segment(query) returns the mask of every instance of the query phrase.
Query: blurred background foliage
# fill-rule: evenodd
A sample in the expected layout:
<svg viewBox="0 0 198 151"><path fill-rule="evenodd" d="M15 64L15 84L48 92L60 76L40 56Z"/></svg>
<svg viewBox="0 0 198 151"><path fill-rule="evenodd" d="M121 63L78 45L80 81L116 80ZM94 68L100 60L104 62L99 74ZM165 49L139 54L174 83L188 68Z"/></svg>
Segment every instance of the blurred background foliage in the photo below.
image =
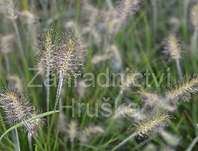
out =
<svg viewBox="0 0 198 151"><path fill-rule="evenodd" d="M30 102L41 112L46 112L45 101L45 89L43 86L42 76L35 76L38 72L35 68L37 63L38 48L40 35L51 28L58 33L65 31L72 31L79 30L76 33L80 35L87 48L87 55L84 73L93 73L97 75L108 70L115 73L124 71L128 68L139 72L143 74L148 73L148 86L144 77L141 82L145 90L161 93L175 85L179 80L175 64L163 54L165 40L170 33L175 32L181 42L182 54L181 65L186 79L194 76L198 70L198 56L194 53L191 46L194 30L190 20L190 15L191 7L197 2L188 0L142 0L140 7L135 13L127 18L127 22L123 24L119 31L113 36L109 38L109 34L105 30L101 29L101 19L105 18L106 11L110 9L109 1L111 1L113 7L117 5L118 1L110 0L14 0L17 17L16 19L10 19L8 14L1 13L0 18L1 22L0 27L1 47L0 52L0 77L2 89L11 83L10 76L14 81L15 85L18 77L18 85L28 97ZM188 102L181 103L178 107L177 112L173 113L173 117L169 125L166 129L170 134L170 138L156 135L143 138L138 138L134 141L130 141L119 150L160 150L164 151L173 150L185 150L198 134L198 127L197 123L198 117L198 106L197 97L195 96ZM77 141L72 145L68 140L68 135L57 130L58 115L53 115L52 118L47 119L50 124L45 124L42 129L37 140L34 140L34 151L82 150L109 150L118 143L129 135L134 124L129 119L118 121L101 136L96 136L87 143L84 144ZM112 105L119 92L119 87L101 87L97 85L93 88L91 87L86 89L86 95L82 97L78 96L75 88L65 86L65 90L63 98L64 105L71 105L73 99L79 101L85 102L95 109L95 103L101 103L102 97L109 97ZM81 129L93 124L105 127L109 125L111 119L100 117L88 117L85 113L80 117L71 118L72 110L66 109L64 114L67 124L72 120L76 121ZM108 49L115 45L119 53L119 57L115 59L107 59L97 64L92 64L95 55L108 55ZM129 90L122 98L123 102L132 102L141 107L141 102L139 96L135 90ZM13 150L14 146L10 134L0 144L0 149L8 151ZM26 135L21 128L19 132L21 146L21 150L28 150L28 144ZM56 90L56 87L52 87L50 93L50 109L53 110ZM1 134L10 126L5 122L2 110L0 125L0 132ZM27 85L34 79L34 84L41 84L42 87L31 87ZM94 16L95 11L103 11L102 15L97 14ZM167 84L167 75L170 74L170 82ZM84 29L90 26L92 20L95 24L88 29ZM194 150L198 150L198 145L195 145ZM120 64L117 60L120 56L121 59ZM4 45L8 49L5 53ZM87 3L93 7L88 8ZM177 138L178 142L174 143Z"/></svg>

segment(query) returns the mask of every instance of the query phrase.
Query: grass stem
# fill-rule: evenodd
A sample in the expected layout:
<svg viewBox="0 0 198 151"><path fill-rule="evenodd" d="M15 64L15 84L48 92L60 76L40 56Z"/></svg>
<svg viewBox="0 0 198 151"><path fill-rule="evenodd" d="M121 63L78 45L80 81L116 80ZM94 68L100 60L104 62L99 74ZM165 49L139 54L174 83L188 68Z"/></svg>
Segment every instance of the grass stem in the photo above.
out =
<svg viewBox="0 0 198 151"><path fill-rule="evenodd" d="M61 71L59 74L58 82L58 86L57 90L56 95L55 107L54 107L56 110L56 106L57 107L59 103L62 90L63 84L63 75Z"/></svg>
<svg viewBox="0 0 198 151"><path fill-rule="evenodd" d="M198 135L197 138L196 136L190 145L186 150L187 151L192 151L193 147L197 144L198 140Z"/></svg>
<svg viewBox="0 0 198 151"><path fill-rule="evenodd" d="M130 140L136 136L136 133L131 134L129 137L128 137L125 139L120 143L113 148L112 151L115 151L116 150L125 144Z"/></svg>
<svg viewBox="0 0 198 151"><path fill-rule="evenodd" d="M46 81L45 85L46 89L46 105L47 111L49 111L49 107L50 97L50 69L48 65L46 73Z"/></svg>
<svg viewBox="0 0 198 151"><path fill-rule="evenodd" d="M29 151L33 151L32 144L32 135L28 133L28 139Z"/></svg>
<svg viewBox="0 0 198 151"><path fill-rule="evenodd" d="M179 59L176 60L176 64L178 75L180 80L183 80L183 74L181 66L180 61Z"/></svg>
<svg viewBox="0 0 198 151"><path fill-rule="evenodd" d="M191 48L192 54L193 56L197 56L197 43L198 33L198 29L195 29L195 30L191 39Z"/></svg>
<svg viewBox="0 0 198 151"><path fill-rule="evenodd" d="M14 129L14 133L15 137L14 135L15 139L15 149L16 151L20 151L21 149L20 148L20 144L18 132L17 128Z"/></svg>

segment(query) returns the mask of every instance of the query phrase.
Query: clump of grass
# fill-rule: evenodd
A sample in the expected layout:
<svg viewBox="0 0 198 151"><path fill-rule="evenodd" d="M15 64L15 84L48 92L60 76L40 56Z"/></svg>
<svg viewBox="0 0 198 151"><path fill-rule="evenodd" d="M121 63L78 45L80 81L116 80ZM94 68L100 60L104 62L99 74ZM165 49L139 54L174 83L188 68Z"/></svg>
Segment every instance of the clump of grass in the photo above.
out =
<svg viewBox="0 0 198 151"><path fill-rule="evenodd" d="M32 29L34 18L33 10L39 5L38 16L43 13L44 17L44 21L41 19L42 24L46 20L48 25L55 21L58 27L62 25L64 18L74 17L76 13L75 21L66 22L65 26L73 30L82 37L89 39L87 43L94 48L89 51L89 58L97 49L103 51L103 49L107 51L100 55L96 55L91 62L94 64L98 64L104 61L108 60L112 61L112 69L117 73L124 70L122 69L126 64L130 66L131 59L122 60L121 55L125 54L130 55L130 51L126 50L139 49L150 49L153 44L151 39L155 40L150 32L150 18L147 18L147 12L142 12L134 24L129 26L130 28L123 32L124 37L122 37L121 28L128 23L129 16L133 16L138 11L143 0L122 0L114 7L111 0L107 0L109 9L101 9L93 4L89 0L85 0L76 2L70 1L68 6L71 11L65 16L61 16L66 13L59 13L53 9L59 8L58 4L63 4L54 2L50 3L45 7L45 3L32 1L30 2L37 5L23 8L29 8L20 12L15 8L14 1L4 0L0 3L0 13L3 8L5 17L11 20L16 33L17 43L21 52L21 59L26 58L25 50L34 45L32 41L28 44L24 44L24 34L19 32L27 30L23 27L18 29L18 25L24 25L24 22L20 22L24 17L29 20L29 30ZM53 150L62 148L63 142L67 150L67 144L71 142L71 150L77 150L77 146L73 146L78 143L84 147L92 148L95 150L105 150L107 145L118 138L108 135L112 133L109 128L107 132L101 126L93 125L83 128L79 128L86 124L88 120L92 120L103 123L103 119L100 121L94 118L89 119L87 116L79 117L80 125L77 125L78 121L71 121L68 125L65 119L65 115L71 112L63 112L61 97L63 91L63 84L65 80L70 80L70 77L75 78L81 74L84 63L85 49L80 39L69 35L60 35L60 42L53 39L54 34L49 31L44 34L39 61L39 66L45 77L46 97L47 110L49 110L50 100L50 96L54 95L50 91L50 79L51 73L55 73L58 78L58 86L56 94L55 107L59 104L59 123L55 127L65 134L64 140L56 133L49 134L51 132L55 119L53 119L51 125L49 124L48 137L43 136L35 145L35 149L40 149L44 146L43 150L50 149L51 146L49 136L55 136L54 146ZM136 109L125 104L119 105L112 118L116 121L126 117L133 117L129 119L138 124L136 125L134 133L113 148L114 151L136 136L143 136L152 134L153 132L157 132L166 125L170 118L167 112L176 107L170 103L176 103L181 99L187 100L192 94L197 93L197 78L190 80L165 93L165 95L159 93L142 91L136 96L125 96L125 92L131 91L131 87L143 87L136 83L141 74L132 72L126 73L122 73L124 78L121 84L119 93L115 100L117 106L121 100L130 102L132 99L134 102L139 101L136 97L141 97L144 104L140 108ZM24 103L26 99L16 91L5 91L0 94L1 104L6 113L9 123L22 122L27 130L30 136L34 135L42 122L41 118L29 121L26 120L37 115L36 111L29 105ZM170 58L176 62L177 69L180 80L184 79L180 63L181 57L181 46L175 34L170 34L167 40L166 51L170 56ZM103 95L115 94L113 89L108 90L106 88L104 93L98 86L90 91L84 79L79 84L77 89L81 99L88 99L84 103L91 104L89 101L100 99ZM197 36L197 8L194 6L191 13L191 20L195 29L195 38ZM141 50L139 54L143 59L139 61L141 68L146 61L150 71L153 68L149 62L153 59L146 56ZM100 140L98 147L91 145L86 145L98 134L105 134L104 139ZM117 46L124 43L123 48L126 52L120 52ZM85 89L91 92L92 98L85 96ZM165 133L161 133L163 137L170 141L170 136ZM114 127L114 123L108 123L111 119L107 120L107 127ZM8 50L5 46L0 52L7 54ZM154 11L154 24L158 21L156 15L156 11ZM131 34L138 37L131 42L130 39ZM142 32L133 29L139 26L140 22ZM153 27L151 30L155 31L159 30L161 31L160 27ZM4 1L8 4L4 9L1 5ZM161 4L153 1L154 8ZM158 64L155 69L157 76L159 72ZM86 9L88 15L84 15L83 9ZM198 139L196 137L192 145L193 147ZM73 110L76 106L72 103L72 115ZM145 46L142 37L146 37ZM83 13L82 18L78 18L80 13ZM192 42L197 43L197 39L194 38ZM153 112L156 110L164 110L161 112ZM73 9L73 5L75 5L77 12ZM8 47L10 43L8 37L7 42ZM59 14L50 13L51 10ZM71 100L70 94L66 97ZM153 72L152 77L157 78ZM185 31L184 25L181 31ZM93 44L93 38L97 41ZM46 142L41 140L47 138ZM160 19L159 17L159 25L161 25ZM35 94L35 98L40 97ZM124 127L128 124L123 123ZM24 67L25 72L29 75ZM70 101L65 104L69 105ZM50 18L46 18L49 14ZM85 34L89 34L87 38ZM64 6L59 7L64 9ZM146 36L141 36L145 33ZM123 130L119 129L120 133ZM84 6L81 7L82 2ZM154 82L157 83L155 78ZM22 2L26 3L26 0ZM78 25L82 21L83 23ZM142 19L144 22L142 25Z"/></svg>

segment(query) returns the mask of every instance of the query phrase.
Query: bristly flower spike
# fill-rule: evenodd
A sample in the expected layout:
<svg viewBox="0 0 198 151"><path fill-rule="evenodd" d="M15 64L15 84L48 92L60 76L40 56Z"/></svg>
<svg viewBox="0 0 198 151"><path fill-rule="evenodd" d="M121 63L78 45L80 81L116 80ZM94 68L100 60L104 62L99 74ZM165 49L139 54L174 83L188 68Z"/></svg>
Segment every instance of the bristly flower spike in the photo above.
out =
<svg viewBox="0 0 198 151"><path fill-rule="evenodd" d="M140 6L141 0L124 0L119 2L121 3L119 4L117 9L118 9L117 11L119 12L120 16L122 19L123 22L126 18L127 16L131 14L131 15L135 14L137 10L138 10Z"/></svg>
<svg viewBox="0 0 198 151"><path fill-rule="evenodd" d="M165 49L165 53L169 54L171 58L171 59L175 60L177 68L178 74L181 81L183 78L183 74L182 69L180 64L181 54L181 48L178 40L175 34L171 33L167 39L167 43Z"/></svg>
<svg viewBox="0 0 198 151"><path fill-rule="evenodd" d="M119 31L123 24L126 24L127 20L127 19L130 15L133 16L137 11L140 7L140 3L141 4L143 0L121 0L117 5L115 9L116 10L112 10L112 9L108 12L107 19L107 27L111 34L112 33L117 33Z"/></svg>
<svg viewBox="0 0 198 151"><path fill-rule="evenodd" d="M69 136L69 138L72 144L73 142L74 144L74 141L78 134L78 126L76 122L75 121L71 121L68 125L67 132Z"/></svg>
<svg viewBox="0 0 198 151"><path fill-rule="evenodd" d="M130 136L125 139L120 143L113 148L112 151L115 151L116 150L125 144L130 140L134 138L136 136L143 136L147 135L151 132L157 132L160 128L164 127L167 122L169 121L170 117L167 113L159 112L157 112L153 114L154 115L149 118L144 120L143 120L136 125L136 131L130 135Z"/></svg>
<svg viewBox="0 0 198 151"><path fill-rule="evenodd" d="M160 95L156 93L147 92L143 90L139 92L141 93L140 94L142 98L143 104L144 102L144 107L142 108L147 109L147 107L150 111L151 107L153 109L162 109L167 111L171 111L170 112L175 110L175 106L173 106L168 102L166 101L167 99Z"/></svg>
<svg viewBox="0 0 198 151"><path fill-rule="evenodd" d="M188 99L192 96L189 95L194 94L198 92L198 78L194 78L190 80L185 82L182 84L171 90L167 92L165 96L168 101L170 101L170 103L177 103L178 100L181 99L187 100Z"/></svg>
<svg viewBox="0 0 198 151"><path fill-rule="evenodd" d="M59 81L58 84L57 92L56 97L56 102L55 107L56 107L58 102L61 94L61 90L63 85L64 78L66 78L68 79L72 77L76 77L75 78L80 75L84 63L85 57L85 50L80 40L78 39L76 39L71 36L67 36L67 38L62 40L61 46L57 48L53 55L54 59L53 60L53 70L57 76Z"/></svg>
<svg viewBox="0 0 198 151"><path fill-rule="evenodd" d="M46 100L47 112L49 109L49 101L50 97L49 99L50 87L50 73L53 63L53 51L55 51L55 47L54 43L52 39L52 31L50 30L46 32L43 37L45 39L41 40L41 48L40 48L41 50L39 60L38 69L39 69L41 73L45 74L45 79L46 79L44 84L46 88Z"/></svg>
<svg viewBox="0 0 198 151"><path fill-rule="evenodd" d="M140 122L136 125L136 131L137 135L142 136L148 135L151 131L152 132L159 130L159 128L161 128L169 121L170 117L167 113L161 113L157 112L157 113L149 118Z"/></svg>
<svg viewBox="0 0 198 151"><path fill-rule="evenodd" d="M47 72L48 68L52 67L52 63L53 61L52 54L54 50L55 52L55 46L52 40L52 32L50 31L46 31L48 32L44 33L41 39L40 49L39 62L38 66L40 70L44 71L42 72Z"/></svg>
<svg viewBox="0 0 198 151"><path fill-rule="evenodd" d="M36 112L34 108L28 104L25 98L19 92L12 90L6 90L5 92L1 92L0 95L0 103L5 112L7 121L11 124L14 124L19 122L23 122L24 127L27 129L28 133L28 134L32 136L36 134L36 132L41 125L42 124L42 120L40 119L36 119L32 121L26 121L29 119L35 116L36 114Z"/></svg>

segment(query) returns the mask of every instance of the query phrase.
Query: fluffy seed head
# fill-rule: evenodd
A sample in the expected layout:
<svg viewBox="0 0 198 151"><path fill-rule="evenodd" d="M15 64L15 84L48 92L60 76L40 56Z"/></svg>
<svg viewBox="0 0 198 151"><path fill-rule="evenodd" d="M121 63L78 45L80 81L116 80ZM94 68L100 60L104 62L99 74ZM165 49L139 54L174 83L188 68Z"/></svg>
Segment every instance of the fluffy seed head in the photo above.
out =
<svg viewBox="0 0 198 151"><path fill-rule="evenodd" d="M15 40L14 41L15 37L13 34L8 34L3 36L2 35L0 42L0 53L4 54L8 54L9 52L13 51Z"/></svg>
<svg viewBox="0 0 198 151"><path fill-rule="evenodd" d="M94 65L97 64L99 64L100 63L108 60L111 59L112 55L113 54L108 52L103 54L98 54L93 57L92 62Z"/></svg>
<svg viewBox="0 0 198 151"><path fill-rule="evenodd" d="M117 5L115 10L111 10L105 13L107 17L106 18L108 30L112 33L116 33L121 28L123 24L125 24L127 21L128 16L131 16L135 14L140 7L142 0L120 0Z"/></svg>
<svg viewBox="0 0 198 151"><path fill-rule="evenodd" d="M71 121L68 126L68 128L67 132L69 136L71 142L74 142L74 140L77 136L78 135L77 124L75 121Z"/></svg>
<svg viewBox="0 0 198 151"><path fill-rule="evenodd" d="M190 98L192 93L193 94L194 94L198 92L198 78L193 78L192 80L185 82L182 84L178 86L172 90L168 91L166 94L166 99L172 101L176 102L177 101L180 99L182 99L186 100Z"/></svg>
<svg viewBox="0 0 198 151"><path fill-rule="evenodd" d="M175 106L171 105L170 103L166 101L166 97L165 99L164 97L157 94L158 93L154 93L143 91L141 91L140 94L142 96L142 100L144 103L144 107L146 110L147 106L150 111L151 107L154 109L155 108L162 109L168 111L174 111L176 109Z"/></svg>
<svg viewBox="0 0 198 151"><path fill-rule="evenodd" d="M64 134L67 133L67 128L66 130L67 125L67 121L65 116L64 113L65 112L60 112L59 114L58 125L57 123L57 128L60 132Z"/></svg>
<svg viewBox="0 0 198 151"><path fill-rule="evenodd" d="M55 73L59 75L60 73L67 77L68 76L78 76L81 72L82 67L84 62L85 51L80 41L75 39L71 37L68 37L70 38L64 40L61 46L62 47L57 48L53 55L54 56L53 63L53 69L55 72Z"/></svg>
<svg viewBox="0 0 198 151"><path fill-rule="evenodd" d="M139 8L140 6L141 0L121 0L118 5L117 10L120 15L120 17L123 17L124 18L128 16L128 15L132 15L136 13L136 12Z"/></svg>
<svg viewBox="0 0 198 151"><path fill-rule="evenodd" d="M195 29L197 30L198 28L198 4L196 4L192 7L191 12L191 22Z"/></svg>
<svg viewBox="0 0 198 151"><path fill-rule="evenodd" d="M127 105L120 105L115 111L115 113L113 117L113 119L116 119L126 117L130 117L134 115L137 111L137 110L132 108L131 106Z"/></svg>
<svg viewBox="0 0 198 151"><path fill-rule="evenodd" d="M109 50L112 54L112 62L111 60L112 64L112 69L115 71L120 71L122 68L123 62L122 64L122 59L120 51L117 46L113 45L109 48L111 49Z"/></svg>
<svg viewBox="0 0 198 151"><path fill-rule="evenodd" d="M174 35L176 34L170 34L168 38L167 39L167 44L165 48L165 53L169 55L170 55L170 57L174 60L179 60L181 57L181 48L179 44L179 42L176 36Z"/></svg>
<svg viewBox="0 0 198 151"><path fill-rule="evenodd" d="M17 17L16 13L17 15L17 9L16 11L15 5L13 0L1 0L0 3L0 13L4 14L6 17L12 20L16 19Z"/></svg>
<svg viewBox="0 0 198 151"><path fill-rule="evenodd" d="M160 96L155 93L145 92L147 91L141 91L140 93L142 97L142 99L145 103L146 104L153 106L155 104L159 103L160 99Z"/></svg>
<svg viewBox="0 0 198 151"><path fill-rule="evenodd" d="M137 84L138 79L141 77L141 74L137 72L130 72L128 70L126 74L122 76L121 83L121 90L122 92L128 89L132 86L137 87L139 87L139 84Z"/></svg>
<svg viewBox="0 0 198 151"><path fill-rule="evenodd" d="M23 86L22 81L18 76L14 75L10 75L7 77L8 83L8 87L12 89L19 91L17 92L22 92L23 90Z"/></svg>
<svg viewBox="0 0 198 151"><path fill-rule="evenodd" d="M142 136L148 135L151 131L152 132L159 130L159 128L162 128L169 120L170 116L166 113L155 113L155 115L153 115L153 116L138 123L136 127L137 128L136 131L137 135Z"/></svg>
<svg viewBox="0 0 198 151"><path fill-rule="evenodd" d="M81 132L80 137L80 141L84 143L88 142L90 139L91 138L95 135L98 134L103 134L104 133L104 129L102 127L98 126L90 126L86 128Z"/></svg>
<svg viewBox="0 0 198 151"><path fill-rule="evenodd" d="M53 32L49 31L45 33L42 38L41 41L40 47L41 51L39 57L39 61L38 66L41 71L44 72L51 69L51 68L53 64L53 58L52 54L55 49L55 47L52 40L52 33Z"/></svg>
<svg viewBox="0 0 198 151"><path fill-rule="evenodd" d="M28 25L33 25L33 23L36 23L36 16L32 13L29 11L25 10L21 12L19 12L20 18L21 16Z"/></svg>
<svg viewBox="0 0 198 151"><path fill-rule="evenodd" d="M31 118L36 115L35 110L33 107L27 104L25 97L22 96L19 92L11 90L7 90L7 91L0 93L0 103L5 112L6 116L6 118L10 124L18 123L19 122L23 122L23 124L26 128L29 134L34 135L41 123L41 119L36 119L32 121L27 122L26 120Z"/></svg>

